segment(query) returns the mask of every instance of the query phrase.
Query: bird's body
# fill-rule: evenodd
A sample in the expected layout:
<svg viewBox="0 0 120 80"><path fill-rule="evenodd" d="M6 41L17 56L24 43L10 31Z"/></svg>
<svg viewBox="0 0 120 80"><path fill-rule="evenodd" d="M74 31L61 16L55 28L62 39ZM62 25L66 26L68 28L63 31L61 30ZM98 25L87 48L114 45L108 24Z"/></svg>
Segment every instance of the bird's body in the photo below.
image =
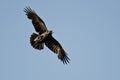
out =
<svg viewBox="0 0 120 80"><path fill-rule="evenodd" d="M37 36L34 40L34 41L38 41L43 42L51 33L52 35L52 31L47 31Z"/></svg>
<svg viewBox="0 0 120 80"><path fill-rule="evenodd" d="M29 7L26 7L24 10L24 11L26 14L28 18L32 20L32 23L34 27L36 32L38 32L38 34L34 33L32 34L30 38L30 42L33 47L34 48L40 50L44 49L44 44L52 51L57 54L58 54L58 58L64 63L66 64L69 63L69 59L70 60L67 55L67 54L62 47L58 41L54 38L53 38L52 34L53 32L48 30L44 22L36 13L36 12Z"/></svg>

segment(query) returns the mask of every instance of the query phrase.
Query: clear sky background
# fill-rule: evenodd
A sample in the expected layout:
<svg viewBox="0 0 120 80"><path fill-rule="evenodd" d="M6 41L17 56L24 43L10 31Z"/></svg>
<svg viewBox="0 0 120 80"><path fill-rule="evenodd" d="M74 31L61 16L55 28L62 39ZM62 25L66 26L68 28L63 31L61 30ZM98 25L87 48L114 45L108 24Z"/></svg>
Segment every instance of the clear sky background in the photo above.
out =
<svg viewBox="0 0 120 80"><path fill-rule="evenodd" d="M4 0L0 0L0 80L120 80L120 0L58 0ZM53 35L61 44L63 46L69 57L71 60L69 65L64 65L59 59L58 61L57 55L52 52L46 47L43 51L36 50L32 48L29 42L29 38L31 34L35 31L31 22L27 17L23 11L26 6L29 6L36 11L39 16L44 20L48 29L54 31Z"/></svg>

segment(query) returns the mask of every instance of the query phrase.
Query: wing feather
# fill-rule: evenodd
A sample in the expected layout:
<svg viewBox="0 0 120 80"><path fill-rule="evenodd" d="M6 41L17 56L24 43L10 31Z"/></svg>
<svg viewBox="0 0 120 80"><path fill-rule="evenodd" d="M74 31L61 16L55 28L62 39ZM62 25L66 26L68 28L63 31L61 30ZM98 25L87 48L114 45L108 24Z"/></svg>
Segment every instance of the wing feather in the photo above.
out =
<svg viewBox="0 0 120 80"><path fill-rule="evenodd" d="M36 12L29 7L25 7L27 8L24 8L24 12L25 12L28 18L32 20L32 23L37 33L38 31L40 34L46 31L47 29L45 24L43 20L38 16Z"/></svg>
<svg viewBox="0 0 120 80"><path fill-rule="evenodd" d="M69 63L69 59L70 60L67 55L67 54L62 47L58 41L51 36L53 35L48 36L45 40L45 45L52 51L57 54L58 54L58 58L65 64Z"/></svg>

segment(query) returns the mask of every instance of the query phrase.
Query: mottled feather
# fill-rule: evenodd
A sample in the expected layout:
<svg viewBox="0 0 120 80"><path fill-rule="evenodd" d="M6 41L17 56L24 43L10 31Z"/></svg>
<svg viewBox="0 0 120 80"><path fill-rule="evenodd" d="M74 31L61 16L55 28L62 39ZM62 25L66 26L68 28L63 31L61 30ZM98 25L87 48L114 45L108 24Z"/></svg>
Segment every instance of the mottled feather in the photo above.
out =
<svg viewBox="0 0 120 80"><path fill-rule="evenodd" d="M35 33L33 33L30 38L30 42L32 47L36 49L40 50L44 49L44 43L42 42L40 43L39 41L39 43L35 41L34 41L36 37L37 37L39 36Z"/></svg>

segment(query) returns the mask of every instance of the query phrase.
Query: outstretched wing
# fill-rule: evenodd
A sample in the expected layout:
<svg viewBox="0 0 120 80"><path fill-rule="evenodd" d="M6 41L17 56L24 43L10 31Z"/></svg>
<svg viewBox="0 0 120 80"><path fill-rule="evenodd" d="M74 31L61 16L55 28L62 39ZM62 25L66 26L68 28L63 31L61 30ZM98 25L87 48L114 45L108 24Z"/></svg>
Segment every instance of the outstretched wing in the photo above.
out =
<svg viewBox="0 0 120 80"><path fill-rule="evenodd" d="M47 30L46 26L44 22L36 13L36 12L29 7L25 7L27 8L24 8L24 12L25 12L28 18L32 20L32 23L36 31L37 32L42 33L46 31Z"/></svg>
<svg viewBox="0 0 120 80"><path fill-rule="evenodd" d="M58 58L65 64L69 63L69 59L70 60L67 55L67 54L62 47L58 41L51 36L53 35L49 35L45 40L45 45L52 51L57 54L58 54Z"/></svg>
<svg viewBox="0 0 120 80"><path fill-rule="evenodd" d="M30 42L32 47L36 49L40 50L44 49L44 43L38 43L35 41L34 41L37 36L38 38L38 35L34 33L33 33L30 38Z"/></svg>

